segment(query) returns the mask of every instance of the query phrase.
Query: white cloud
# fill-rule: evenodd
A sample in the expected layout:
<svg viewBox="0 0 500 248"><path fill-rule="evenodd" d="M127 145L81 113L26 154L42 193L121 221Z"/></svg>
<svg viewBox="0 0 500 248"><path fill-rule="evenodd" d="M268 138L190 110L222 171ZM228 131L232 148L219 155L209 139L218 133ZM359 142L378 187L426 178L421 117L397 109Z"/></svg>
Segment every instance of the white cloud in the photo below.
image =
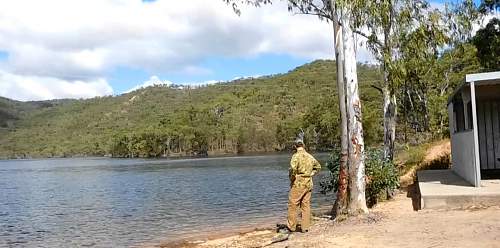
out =
<svg viewBox="0 0 500 248"><path fill-rule="evenodd" d="M222 57L253 57L262 54L284 54L308 59L333 58L332 29L331 25L312 16L295 15L287 11L286 1L275 1L273 5L256 8L242 5L242 15L238 16L221 0L191 0L187 1L161 0L145 3L140 0L47 0L43 1L23 0L0 1L0 47L9 54L8 58L0 65L0 69L13 75L35 78L50 78L69 82L78 81L90 83L102 78L118 66L145 70L153 75L175 72L190 75L209 75L213 72L208 68L199 67L201 61L211 56ZM359 61L374 61L369 53L360 48ZM52 92L53 97L60 97Z"/></svg>
<svg viewBox="0 0 500 248"><path fill-rule="evenodd" d="M231 80L235 80L248 79L256 79L262 77L262 75L256 74L258 75L246 76L241 76L235 77Z"/></svg>
<svg viewBox="0 0 500 248"><path fill-rule="evenodd" d="M150 79L139 85L137 85L122 93L128 93L133 91L151 86L161 85L170 86L174 86L181 89L184 88L189 87L194 88L201 87L213 84L222 83L226 82L228 81L218 80L208 80L199 82L177 83L167 80L162 80L158 77L153 75ZM250 77L236 77L231 80L243 79L252 78L257 78L261 76L252 76Z"/></svg>
<svg viewBox="0 0 500 248"><path fill-rule="evenodd" d="M189 85L209 85L223 82L225 81L217 80L209 80L205 81L196 83L192 83Z"/></svg>
<svg viewBox="0 0 500 248"><path fill-rule="evenodd" d="M109 95L113 94L112 87L108 84L106 80L102 78L87 82L78 80L68 81L50 77L30 76L17 75L0 70L0 96L2 96L24 101L29 100L44 100L66 98L86 98Z"/></svg>
<svg viewBox="0 0 500 248"><path fill-rule="evenodd" d="M89 0L83 1L49 0L43 1L18 0L0 2L0 46L10 54L8 64L10 70L20 73L61 77L82 76L96 76L118 65L147 69L152 72L181 70L197 72L194 68L199 61L207 56L254 56L264 53L288 54L308 58L332 58L331 25L312 16L294 15L288 12L284 2L278 0L272 5L259 8L244 6L240 18L221 0L192 0L188 1L162 0L146 3L139 0Z"/></svg>
<svg viewBox="0 0 500 248"><path fill-rule="evenodd" d="M124 93L128 93L139 89L144 88L151 86L161 85L170 86L173 84L171 81L165 80L160 80L159 77L155 76L151 76L149 80L146 81L140 85L138 85L124 92Z"/></svg>

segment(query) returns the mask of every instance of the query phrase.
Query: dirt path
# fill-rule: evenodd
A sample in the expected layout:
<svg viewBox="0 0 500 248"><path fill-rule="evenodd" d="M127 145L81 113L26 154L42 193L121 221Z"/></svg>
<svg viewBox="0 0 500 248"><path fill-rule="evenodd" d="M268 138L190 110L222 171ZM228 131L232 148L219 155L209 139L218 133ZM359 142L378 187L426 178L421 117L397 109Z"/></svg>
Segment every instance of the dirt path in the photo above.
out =
<svg viewBox="0 0 500 248"><path fill-rule="evenodd" d="M500 247L500 207L481 209L472 209L445 211L428 210L414 211L412 205L412 200L404 193L400 193L393 200L379 204L366 216L355 218L339 223L334 223L326 219L318 220L309 233L305 234L299 233L293 234L288 241L267 246L276 248L311 247L438 247ZM199 244L189 246L203 248L240 247L260 247L275 234L271 231L257 231L249 233L209 241Z"/></svg>

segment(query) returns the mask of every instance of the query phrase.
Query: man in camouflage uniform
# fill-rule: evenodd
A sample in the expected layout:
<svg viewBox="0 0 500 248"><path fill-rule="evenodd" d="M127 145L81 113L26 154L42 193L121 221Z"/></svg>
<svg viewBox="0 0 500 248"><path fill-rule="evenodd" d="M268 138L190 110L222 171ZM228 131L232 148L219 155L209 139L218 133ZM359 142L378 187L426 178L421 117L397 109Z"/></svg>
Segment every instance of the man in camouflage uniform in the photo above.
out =
<svg viewBox="0 0 500 248"><path fill-rule="evenodd" d="M293 154L290 164L289 173L291 188L289 193L287 226L290 231L296 231L297 219L297 209L300 205L302 219L301 228L303 232L307 232L311 222L311 208L310 206L311 194L313 187L312 177L320 171L322 165L311 155L305 151L303 141L304 140L298 139L295 142L296 153Z"/></svg>

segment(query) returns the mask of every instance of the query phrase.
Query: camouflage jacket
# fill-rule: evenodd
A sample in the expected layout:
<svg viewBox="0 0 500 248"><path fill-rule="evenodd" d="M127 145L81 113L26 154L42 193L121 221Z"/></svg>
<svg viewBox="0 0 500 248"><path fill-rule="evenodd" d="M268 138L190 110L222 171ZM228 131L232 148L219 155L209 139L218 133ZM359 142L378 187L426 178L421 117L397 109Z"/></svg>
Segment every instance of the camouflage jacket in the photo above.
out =
<svg viewBox="0 0 500 248"><path fill-rule="evenodd" d="M304 148L299 147L296 153L292 157L290 164L289 173L290 182L292 187L304 187L309 189L313 189L313 185L312 176L318 173L321 167L320 163L311 155L304 150Z"/></svg>

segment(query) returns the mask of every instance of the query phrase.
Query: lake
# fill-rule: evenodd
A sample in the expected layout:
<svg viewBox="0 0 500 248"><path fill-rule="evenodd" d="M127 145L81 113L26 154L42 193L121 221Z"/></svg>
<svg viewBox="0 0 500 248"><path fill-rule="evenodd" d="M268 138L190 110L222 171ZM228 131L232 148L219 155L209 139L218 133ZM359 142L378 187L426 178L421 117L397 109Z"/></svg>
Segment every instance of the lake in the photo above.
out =
<svg viewBox="0 0 500 248"><path fill-rule="evenodd" d="M265 223L285 222L287 205L289 154L259 156L168 160L87 158L81 159L8 160L0 162L0 247L127 247L166 242L204 233L222 232L242 228L249 228ZM328 174L324 165L328 154L318 154L323 167L322 173L315 178L315 187L313 195L313 208L330 207L333 200L332 195L319 195L319 181Z"/></svg>

